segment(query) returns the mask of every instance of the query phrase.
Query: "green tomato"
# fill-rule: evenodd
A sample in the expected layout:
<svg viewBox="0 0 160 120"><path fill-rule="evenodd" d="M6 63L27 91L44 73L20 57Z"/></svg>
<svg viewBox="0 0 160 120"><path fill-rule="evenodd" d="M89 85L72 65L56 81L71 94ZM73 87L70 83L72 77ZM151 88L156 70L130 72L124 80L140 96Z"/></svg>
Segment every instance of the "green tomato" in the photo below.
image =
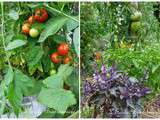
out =
<svg viewBox="0 0 160 120"><path fill-rule="evenodd" d="M52 75L56 74L56 70L52 69L51 71L50 69L50 75Z"/></svg>
<svg viewBox="0 0 160 120"><path fill-rule="evenodd" d="M132 15L131 16L131 20L134 21L139 21L141 19L142 15L142 13L140 12L136 12Z"/></svg>
<svg viewBox="0 0 160 120"><path fill-rule="evenodd" d="M39 36L39 31L37 29L33 28L31 30L30 28L29 35L34 38L35 38Z"/></svg>
<svg viewBox="0 0 160 120"><path fill-rule="evenodd" d="M131 25L131 31L133 32L137 32L141 27L141 23L139 22L132 22Z"/></svg>

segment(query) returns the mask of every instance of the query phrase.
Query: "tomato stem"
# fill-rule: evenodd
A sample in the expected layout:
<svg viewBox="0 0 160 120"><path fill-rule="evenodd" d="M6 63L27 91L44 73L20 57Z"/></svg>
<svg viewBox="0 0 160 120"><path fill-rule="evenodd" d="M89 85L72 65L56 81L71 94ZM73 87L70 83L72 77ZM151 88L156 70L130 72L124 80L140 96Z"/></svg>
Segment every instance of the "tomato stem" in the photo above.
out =
<svg viewBox="0 0 160 120"><path fill-rule="evenodd" d="M77 22L79 22L79 20L75 18L64 13L60 11L49 6L45 4L45 6L54 11L55 12L56 12L63 15L63 16L67 16L66 17L71 19Z"/></svg>
<svg viewBox="0 0 160 120"><path fill-rule="evenodd" d="M1 27L2 41L3 45L6 55L7 60L9 65L10 68L11 66L11 64L9 60L9 57L6 51L6 48L4 34L4 12L3 5L4 7L3 2L2 0L1 5L1 15L2 13L1 22Z"/></svg>

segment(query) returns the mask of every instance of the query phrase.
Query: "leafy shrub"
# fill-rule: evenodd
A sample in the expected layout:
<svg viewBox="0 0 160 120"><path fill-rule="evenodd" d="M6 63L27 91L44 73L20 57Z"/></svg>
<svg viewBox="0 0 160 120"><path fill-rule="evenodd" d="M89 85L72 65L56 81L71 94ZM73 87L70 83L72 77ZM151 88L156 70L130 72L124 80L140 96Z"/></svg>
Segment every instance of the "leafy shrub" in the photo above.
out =
<svg viewBox="0 0 160 120"><path fill-rule="evenodd" d="M145 72L148 72L148 79L149 80L145 81L146 85L152 88L156 92L160 90L160 86L159 82L160 78L159 72L160 66L160 54L159 52L160 50L158 46L159 46L159 43L150 43L150 45L147 45L142 48L144 49L140 49L134 50L131 48L130 49L126 48L121 48L113 50L114 49L109 50L106 52L106 56L110 55L109 59L109 63L116 63L120 69L121 69L129 73L129 75L139 78L139 77L143 76L144 71Z"/></svg>
<svg viewBox="0 0 160 120"><path fill-rule="evenodd" d="M150 89L146 87L142 84L145 79L146 79L146 75L142 78L138 80L136 78L128 76L127 73L125 73L121 71L116 70L115 66L110 67L106 68L106 66L102 64L101 70L96 69L95 73L93 75L93 80L89 81L86 80L84 86L84 102L85 102L90 106L94 106L94 117L109 117L114 118L133 117L138 117L142 109L141 98L147 94L150 93Z"/></svg>

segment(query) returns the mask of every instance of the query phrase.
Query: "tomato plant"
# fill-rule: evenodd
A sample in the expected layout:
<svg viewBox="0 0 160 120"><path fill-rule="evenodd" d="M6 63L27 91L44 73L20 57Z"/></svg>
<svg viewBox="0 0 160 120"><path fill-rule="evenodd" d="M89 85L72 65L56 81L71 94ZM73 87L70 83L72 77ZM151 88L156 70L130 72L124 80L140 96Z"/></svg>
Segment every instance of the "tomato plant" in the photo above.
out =
<svg viewBox="0 0 160 120"><path fill-rule="evenodd" d="M0 47L0 57L3 59L0 59L0 118L7 117L12 118L19 117L36 118L77 117L79 108L79 71L78 67L79 59L79 19L78 21L79 15L78 11L79 3L77 2L46 2L42 3L38 2L35 3L31 2L1 2L0 13L1 18ZM63 52L72 56L72 54L77 54L73 59L75 63L63 64L63 59L61 63L53 53L57 52L57 46L65 42L69 47L68 51ZM70 88L68 89L64 89L64 84ZM59 56L64 59L67 56ZM59 63L57 65L57 59Z"/></svg>

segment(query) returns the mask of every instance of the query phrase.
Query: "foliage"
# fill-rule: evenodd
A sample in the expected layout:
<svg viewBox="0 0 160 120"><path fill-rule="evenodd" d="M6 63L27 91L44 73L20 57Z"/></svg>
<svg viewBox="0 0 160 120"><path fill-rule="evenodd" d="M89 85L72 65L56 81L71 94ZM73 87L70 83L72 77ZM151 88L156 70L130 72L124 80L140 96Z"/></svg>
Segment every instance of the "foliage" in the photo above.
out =
<svg viewBox="0 0 160 120"><path fill-rule="evenodd" d="M158 42L159 40L160 35L158 31L160 30L159 23L155 16L154 15L155 8L153 6L157 3L147 2L148 3L140 2L104 2L100 3L96 2L98 3L82 3L81 8L81 54L82 52L81 61L81 68L82 68L84 72L85 70L89 71L88 74L93 72L92 66L92 62L94 58L94 53L97 51L103 51L108 49L109 48L115 49L122 46L123 44L124 43L133 44L135 49L139 47L143 47L146 43L153 41L154 42ZM137 11L142 13L142 17L139 22L140 23L140 27L138 27L138 33L134 34L131 33L131 16ZM87 50L87 55L86 53Z"/></svg>
<svg viewBox="0 0 160 120"><path fill-rule="evenodd" d="M159 74L160 62L160 56L159 52L160 50L158 46L159 46L159 43L151 43L150 45L146 45L143 49L135 50L134 51L131 47L130 49L126 48L121 48L113 50L109 50L106 52L106 56L110 55L109 59L109 63L116 63L120 69L124 70L129 73L129 75L137 77L139 77L143 76L143 73L147 72L148 74L148 81L144 82L148 85L147 86L151 87L155 92L156 92L160 90L160 81L159 83L160 78Z"/></svg>
<svg viewBox="0 0 160 120"><path fill-rule="evenodd" d="M77 113L78 109L79 96L78 91L79 91L78 72L79 41L79 34L78 7L78 3L70 2L65 3L55 2L36 3L32 2L14 2L16 3L1 2L1 10L0 14L1 18L1 22L0 29L1 27L0 40L0 55L1 59L0 60L0 116L6 114L16 114L17 118L23 112L27 109L24 104L24 97L37 96L37 101L45 106L46 110L39 116L43 118L43 113L47 112L52 113L50 117L67 117L72 114ZM33 15L38 8L45 8L48 14L48 20L43 23L34 22L30 27L39 29L40 37L33 38L22 33L22 25L25 23L29 16ZM67 64L60 63L55 65L50 59L50 55L55 52L58 45L63 42L68 44L70 49L68 55L72 57L75 53L71 63ZM68 85L70 89L66 90L64 87L64 84Z"/></svg>
<svg viewBox="0 0 160 120"><path fill-rule="evenodd" d="M127 73L124 73L115 69L115 66L110 67L106 68L106 66L102 64L101 70L100 72L97 68L94 73L93 76L93 80L91 81L85 81L84 88L85 99L86 101L89 106L94 106L94 117L109 117L113 118L134 117L138 117L142 109L141 100L141 98L150 92L149 88L144 87L142 83L145 78L146 80L145 76L141 79L138 81L136 78L128 76Z"/></svg>

